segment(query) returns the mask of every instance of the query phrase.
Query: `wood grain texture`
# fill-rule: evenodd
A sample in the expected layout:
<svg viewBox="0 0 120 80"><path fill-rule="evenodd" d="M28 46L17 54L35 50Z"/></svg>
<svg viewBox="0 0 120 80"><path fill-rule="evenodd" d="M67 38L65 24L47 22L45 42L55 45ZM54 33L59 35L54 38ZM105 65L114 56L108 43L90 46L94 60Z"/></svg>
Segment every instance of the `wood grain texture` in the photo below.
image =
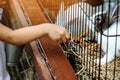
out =
<svg viewBox="0 0 120 80"><path fill-rule="evenodd" d="M14 22L11 24L14 24L15 22L16 26L14 27L20 28L20 26L23 27L27 26L40 24L45 23L49 22L48 21L43 11L38 3L38 0L9 0L9 10L11 11L7 12L11 14L9 15L12 16L12 19L9 19ZM39 39L42 44L43 47L49 60L51 68L57 78L57 80L77 80L77 76L76 78L75 73L69 62L61 49L58 43L55 42L51 40L48 36L45 36ZM41 80L52 80L52 79L48 70L46 66L45 62L43 58L38 50L38 48L36 44L36 41L34 41L27 44L28 48L29 51L32 58L33 64L34 62L34 67L36 71L37 72L40 79Z"/></svg>

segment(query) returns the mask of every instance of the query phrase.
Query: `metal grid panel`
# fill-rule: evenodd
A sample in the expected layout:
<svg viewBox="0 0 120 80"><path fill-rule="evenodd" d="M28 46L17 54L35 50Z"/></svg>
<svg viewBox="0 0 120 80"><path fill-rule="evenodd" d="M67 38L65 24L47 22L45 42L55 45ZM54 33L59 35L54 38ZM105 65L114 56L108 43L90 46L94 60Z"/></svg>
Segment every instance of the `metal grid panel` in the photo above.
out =
<svg viewBox="0 0 120 80"><path fill-rule="evenodd" d="M80 80L97 80L95 79L102 80L118 80L120 79L119 74L120 73L119 68L119 58L115 58L118 56L119 52L119 42L120 38L119 33L120 35L119 22L119 14L120 16L119 10L120 12L119 5L119 0L105 0L104 3L105 4L97 5L91 5L91 3L87 2L81 2L76 0L74 4L71 5L65 9L66 6L63 1L63 3L61 3L60 9L57 15L55 24L61 25L68 29L72 36L72 38L71 42L67 45L62 44L63 48L63 49L67 55L69 60L71 63L73 67L76 72L76 74Z"/></svg>
<svg viewBox="0 0 120 80"><path fill-rule="evenodd" d="M39 79L35 70L34 69L31 59L30 55L28 54L30 53L27 53L26 49L24 49L22 54L16 66L8 66L8 68L11 78L11 80L39 80Z"/></svg>

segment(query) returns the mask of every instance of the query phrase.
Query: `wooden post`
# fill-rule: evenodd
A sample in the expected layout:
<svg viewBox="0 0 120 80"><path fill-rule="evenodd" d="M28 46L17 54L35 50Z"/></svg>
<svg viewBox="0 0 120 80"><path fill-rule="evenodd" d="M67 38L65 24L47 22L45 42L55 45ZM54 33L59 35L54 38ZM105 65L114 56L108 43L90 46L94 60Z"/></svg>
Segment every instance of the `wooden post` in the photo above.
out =
<svg viewBox="0 0 120 80"><path fill-rule="evenodd" d="M37 1L38 0L9 0L9 5L10 3L9 9L10 7L9 11L12 16L12 22L15 23L16 27L18 28L27 26L40 24L45 23L49 22L48 21L43 12ZM51 40L48 36L45 36L39 39L48 58L51 68L55 75L57 79L58 80L77 80L77 76L76 78L75 73L72 67L64 54L59 45L59 44ZM30 42L27 46L28 46L28 49L32 58L33 64L34 62L34 67L36 71L37 72L40 79L41 80L52 80L52 78L49 71L48 72L48 67L47 69L46 64L43 58L40 53L36 44L36 41L32 41L34 42Z"/></svg>

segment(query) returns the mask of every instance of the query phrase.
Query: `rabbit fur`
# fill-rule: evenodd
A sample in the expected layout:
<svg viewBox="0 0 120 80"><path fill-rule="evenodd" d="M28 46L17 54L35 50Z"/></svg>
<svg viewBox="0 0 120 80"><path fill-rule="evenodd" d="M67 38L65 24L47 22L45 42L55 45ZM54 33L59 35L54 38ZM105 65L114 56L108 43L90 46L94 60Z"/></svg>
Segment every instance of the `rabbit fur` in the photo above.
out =
<svg viewBox="0 0 120 80"><path fill-rule="evenodd" d="M88 19L89 21L90 16L91 16L97 12L103 11L107 11L109 10L109 3L105 2L107 3L104 3L104 5L97 6L93 6L89 4L84 2L80 2L72 4L71 6L67 7L67 9L64 8L64 2L62 2L60 8L60 9L57 15L55 23L56 24L63 26L69 30L74 37L76 37L87 29L89 27L86 27L86 23ZM110 9L111 11L114 5L113 1L112 3L110 3L111 6Z"/></svg>
<svg viewBox="0 0 120 80"><path fill-rule="evenodd" d="M62 1L60 8L60 9L57 15L55 23L56 24L63 26L69 30L74 37L76 37L80 34L86 30L84 29L89 29L93 31L91 32L95 32L95 35L99 38L97 39L99 44L101 43L103 44L101 46L105 53L106 53L102 59L100 59L101 60L101 64L105 64L111 61L116 57L114 57L115 55L115 50L117 50L116 53L118 55L119 55L120 49L119 50L120 46L118 44L120 44L119 41L120 43L120 37L116 38L117 37L108 37L101 35L101 31L104 34L112 35L116 35L116 24L118 22L111 23L113 24L108 24L108 20L110 23L112 20L110 22L111 15L116 15L113 13L114 14L109 14L109 16L107 12L112 13L113 10L115 5L115 2L111 2L109 5L109 1L107 2L106 2L102 5L98 6L94 6L94 7L90 5L87 3L83 2L75 3L72 5L68 7L67 8L67 9L64 8L64 4ZM100 18L100 20L100 22L98 18L97 23L97 26L99 27L97 27L92 24L97 22L95 22L95 17L99 15L101 16L101 13L103 17ZM99 60L99 59L96 59L95 62L99 63ZM97 29L99 28L101 30L100 33ZM92 18L93 19L89 20L91 17L89 16L92 16ZM120 31L118 31L117 35L118 34L120 34ZM117 44L118 45L116 45L115 44L117 40ZM103 26L102 28L98 26ZM102 43L101 41L101 36L102 38ZM109 28L109 32L108 34L108 30ZM104 21L102 20L101 19L104 19ZM120 23L117 24L120 25ZM108 47L106 46L107 44L108 46ZM115 49L115 46L117 47ZM86 24L87 22L87 26ZM106 60L107 58L107 62ZM120 29L117 29L118 30Z"/></svg>
<svg viewBox="0 0 120 80"><path fill-rule="evenodd" d="M95 34L97 37L98 44L102 44L100 45L102 49L105 53L105 55L100 59L95 59L94 61L98 64L100 63L102 65L110 62L115 59L115 55L118 56L120 56L120 36L114 36L110 37L106 36L105 35L120 35L120 4L118 5L117 5L113 11L111 18L110 16L111 21L113 22L109 22L111 24L106 24L108 23L108 20L106 20L108 16L107 17L108 13L106 12L99 12L93 15L92 17L92 21L89 21L88 24L89 26L90 24L92 25L91 28L93 29L90 29L94 32L95 30ZM97 24L98 25L91 24L93 23ZM113 19L115 20L112 21L112 19ZM103 20L104 20L103 23L102 20ZM102 24L101 26L101 21L102 23ZM95 29L97 28L98 30ZM102 34L106 34L104 35ZM97 19L98 18L100 19Z"/></svg>

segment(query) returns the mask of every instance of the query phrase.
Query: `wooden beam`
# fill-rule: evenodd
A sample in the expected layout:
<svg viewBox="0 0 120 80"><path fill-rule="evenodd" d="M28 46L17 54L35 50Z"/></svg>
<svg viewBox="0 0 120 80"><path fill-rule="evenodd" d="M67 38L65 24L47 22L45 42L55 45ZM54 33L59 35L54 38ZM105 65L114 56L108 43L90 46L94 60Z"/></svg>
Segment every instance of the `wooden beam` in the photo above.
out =
<svg viewBox="0 0 120 80"><path fill-rule="evenodd" d="M57 80L77 80L77 76L76 78L75 73L72 67L64 54L59 45L59 44L51 40L48 36L45 36L39 39L42 44L43 47L49 60L50 65L52 70L57 78ZM10 8L13 14L13 16L18 23L19 24L18 26L22 25L21 26L23 27L31 25L41 24L43 23L47 23L48 21L45 16L42 10L39 5L38 6L37 0L9 0L10 6L11 4ZM45 62L43 58L38 50L38 48L36 44L36 41L35 41L28 43L30 54L31 52L32 60L34 63L35 69L37 72L39 76L40 80L52 80L52 79L47 67L46 66Z"/></svg>
<svg viewBox="0 0 120 80"><path fill-rule="evenodd" d="M10 8L9 14L10 12L10 21L13 25L17 25L15 27L17 28L29 26L30 24L27 17L30 17L28 16L27 15L24 11L22 4L21 4L16 0L9 0L9 8L10 6L9 10ZM27 46L29 45L29 49L31 52L30 53L32 54L30 54L32 57L32 61L33 61L35 66L34 66L36 71L37 71L38 74L41 80L48 80L46 79L52 80L52 79L48 70L46 66L44 65L46 65L43 58L42 57L39 52L35 43L33 42L29 43ZM46 74L43 74L44 73Z"/></svg>
<svg viewBox="0 0 120 80"><path fill-rule="evenodd" d="M6 3L6 0L0 0L0 8L4 8Z"/></svg>

